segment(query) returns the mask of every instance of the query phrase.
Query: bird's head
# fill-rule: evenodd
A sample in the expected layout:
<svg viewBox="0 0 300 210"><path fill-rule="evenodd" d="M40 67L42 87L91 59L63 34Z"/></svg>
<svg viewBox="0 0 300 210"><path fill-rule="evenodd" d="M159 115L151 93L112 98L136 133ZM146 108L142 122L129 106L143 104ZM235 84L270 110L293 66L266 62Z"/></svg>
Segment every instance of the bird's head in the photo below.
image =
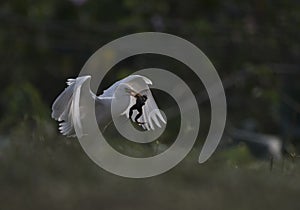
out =
<svg viewBox="0 0 300 210"><path fill-rule="evenodd" d="M146 102L147 99L147 96L145 95L142 96Z"/></svg>

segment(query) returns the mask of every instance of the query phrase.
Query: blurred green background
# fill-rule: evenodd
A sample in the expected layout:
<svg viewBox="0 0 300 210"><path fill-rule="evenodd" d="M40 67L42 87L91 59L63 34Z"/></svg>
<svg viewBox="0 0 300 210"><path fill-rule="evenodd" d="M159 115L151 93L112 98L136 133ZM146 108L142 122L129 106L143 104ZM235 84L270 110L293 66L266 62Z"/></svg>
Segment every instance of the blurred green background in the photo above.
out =
<svg viewBox="0 0 300 210"><path fill-rule="evenodd" d="M73 209L246 209L299 209L300 177L300 161L298 157L300 150L300 84L300 5L299 1L261 0L242 1L232 0L168 0L164 1L152 0L145 1L133 0L41 0L37 1L23 0L13 0L0 2L0 73L0 209ZM120 63L111 70L99 89L99 93L115 81L142 68L154 67L168 69L179 75L192 87L198 100L201 114L201 127L196 146L183 162L170 171L160 176L144 179L127 179L110 174L93 163L83 151L77 139L63 137L58 132L58 123L51 119L51 104L64 88L66 79L76 77L87 59L99 48L110 41L128 34L147 31L156 31L174 34L192 42L206 54L215 66L224 84L228 106L227 126L222 141L214 155L205 164L199 165L197 159L210 124L210 105L204 88L187 67L175 60L162 56L153 55L135 56ZM121 141L111 127L110 134L113 145L123 152L138 156L152 154L158 147L154 142L146 148ZM172 144L173 129L168 129L161 140L160 146ZM164 108L171 106L169 100L162 100L159 105Z"/></svg>

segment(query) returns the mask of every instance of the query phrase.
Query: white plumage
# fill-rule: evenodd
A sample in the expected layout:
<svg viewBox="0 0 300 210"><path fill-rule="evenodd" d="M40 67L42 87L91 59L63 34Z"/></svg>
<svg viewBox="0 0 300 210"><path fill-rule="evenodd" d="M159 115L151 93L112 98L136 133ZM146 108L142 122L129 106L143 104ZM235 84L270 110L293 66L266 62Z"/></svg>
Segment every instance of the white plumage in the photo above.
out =
<svg viewBox="0 0 300 210"><path fill-rule="evenodd" d="M143 107L143 114L141 117L141 121L146 123L141 126L146 130L153 130L157 127L161 128L161 123L167 124L166 122L157 106L157 105L152 95L149 85L152 85L151 80L143 76L137 75L131 75L121 80L116 82L102 93L100 96L96 96L90 89L90 84L91 76L82 76L75 79L68 79L67 83L68 87L57 97L52 106L52 118L60 122L59 127L60 132L64 135L71 136L75 136L74 124L77 128L81 128L81 116L84 116L85 108L79 106L80 97L82 97L81 91L84 91L85 87L88 88L88 97L95 101L95 108L96 118L99 128L102 130L112 121L111 110L112 101L115 100L114 107L117 104L114 115L119 116L125 115L129 119L129 108L136 103L135 99L131 93L138 93L143 95L147 95L148 99ZM125 122L129 124L129 120Z"/></svg>

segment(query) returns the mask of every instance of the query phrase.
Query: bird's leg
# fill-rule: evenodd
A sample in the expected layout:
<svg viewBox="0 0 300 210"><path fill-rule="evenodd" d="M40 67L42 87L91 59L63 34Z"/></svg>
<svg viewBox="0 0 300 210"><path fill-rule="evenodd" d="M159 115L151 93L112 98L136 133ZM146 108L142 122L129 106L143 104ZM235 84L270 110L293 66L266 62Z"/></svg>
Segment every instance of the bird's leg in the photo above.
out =
<svg viewBox="0 0 300 210"><path fill-rule="evenodd" d="M155 151L156 149L155 154L157 155L159 151L159 146L160 142L157 140L155 141L156 145L156 147Z"/></svg>
<svg viewBox="0 0 300 210"><path fill-rule="evenodd" d="M112 119L107 125L105 125L102 132L104 133L109 125L112 123Z"/></svg>

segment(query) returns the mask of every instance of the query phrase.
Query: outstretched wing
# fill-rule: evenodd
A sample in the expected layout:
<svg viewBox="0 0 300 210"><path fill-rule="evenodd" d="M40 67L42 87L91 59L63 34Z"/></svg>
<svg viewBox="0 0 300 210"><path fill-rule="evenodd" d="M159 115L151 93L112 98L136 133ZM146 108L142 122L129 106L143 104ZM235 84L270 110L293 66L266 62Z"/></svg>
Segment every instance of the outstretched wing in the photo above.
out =
<svg viewBox="0 0 300 210"><path fill-rule="evenodd" d="M127 118L129 118L129 109L136 103L136 99L132 96L132 92L135 93L139 93L143 95L147 95L147 99L148 98L143 107L143 114L140 120L146 123L142 125L143 128L149 130L151 129L154 130L156 125L157 127L161 127L161 123L167 124L161 112L158 108L154 98L149 87L152 83L151 80L146 77L138 75L131 75L119 81L114 84L103 93L99 98L103 98L110 97L114 98L119 101L124 101L129 99L126 104L125 111L122 112L121 115L126 115Z"/></svg>
<svg viewBox="0 0 300 210"><path fill-rule="evenodd" d="M75 136L74 124L79 128L79 133L76 135L80 136L82 135L81 130L82 126L81 125L80 107L79 105L80 95L82 88L84 84L89 85L91 77L89 76L83 76L75 79L68 79L67 83L68 87L60 94L54 102L52 106L52 118L60 122L59 127L60 132L64 135L71 136ZM94 94L90 92L91 97L95 98Z"/></svg>

